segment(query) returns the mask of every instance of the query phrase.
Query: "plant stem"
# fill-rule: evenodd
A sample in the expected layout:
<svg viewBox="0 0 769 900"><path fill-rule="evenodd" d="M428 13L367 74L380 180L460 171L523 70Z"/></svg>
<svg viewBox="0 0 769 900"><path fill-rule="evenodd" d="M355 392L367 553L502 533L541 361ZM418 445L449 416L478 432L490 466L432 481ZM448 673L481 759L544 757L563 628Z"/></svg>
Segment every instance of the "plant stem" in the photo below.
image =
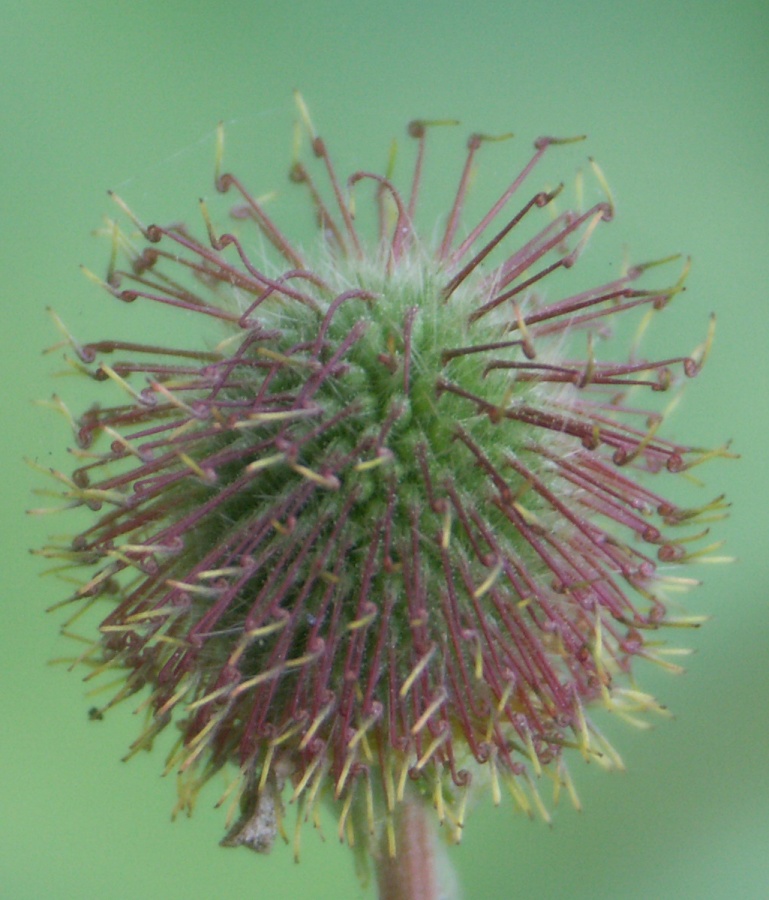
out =
<svg viewBox="0 0 769 900"><path fill-rule="evenodd" d="M431 809L419 800L405 800L397 809L395 823L395 832L397 853L395 857L390 857L385 836L376 862L379 900L441 900L445 895L439 871L446 863L439 851L435 830L434 815Z"/></svg>

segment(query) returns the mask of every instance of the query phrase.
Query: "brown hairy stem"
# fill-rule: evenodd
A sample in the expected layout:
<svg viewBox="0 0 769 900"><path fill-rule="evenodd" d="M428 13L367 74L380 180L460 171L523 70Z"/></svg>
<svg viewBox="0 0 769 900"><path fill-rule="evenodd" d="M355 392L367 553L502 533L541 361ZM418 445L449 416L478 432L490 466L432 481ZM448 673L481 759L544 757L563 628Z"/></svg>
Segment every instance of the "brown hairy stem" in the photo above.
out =
<svg viewBox="0 0 769 900"><path fill-rule="evenodd" d="M384 837L377 865L377 879L380 900L440 900L442 894L440 890L435 830L430 809L418 800L408 800L400 805L395 817L396 857L390 855L386 837Z"/></svg>

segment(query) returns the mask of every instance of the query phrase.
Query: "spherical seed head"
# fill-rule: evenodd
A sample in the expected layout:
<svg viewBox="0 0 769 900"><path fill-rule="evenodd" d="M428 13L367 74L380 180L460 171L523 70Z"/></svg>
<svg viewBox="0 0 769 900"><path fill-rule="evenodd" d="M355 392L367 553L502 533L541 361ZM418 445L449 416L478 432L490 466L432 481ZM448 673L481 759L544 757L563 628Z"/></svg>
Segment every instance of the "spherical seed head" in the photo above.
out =
<svg viewBox="0 0 769 900"><path fill-rule="evenodd" d="M86 575L70 601L109 606L97 640L82 658L94 667L125 673L125 684L97 715L146 687L150 722L131 750L145 749L172 720L182 731L166 766L183 774L180 807L192 806L198 787L223 767L237 774L228 796L240 800L241 816L224 841L269 850L286 801L297 803L300 822L323 797L336 806L341 838L364 840L383 826L393 853L393 814L403 797L423 796L458 839L470 785L489 781L496 801L504 783L518 806L547 813L536 786L543 771L573 792L565 764L566 747L610 765L619 758L590 721L588 707L600 703L629 716L658 706L628 678L637 656L673 668L659 649L658 631L671 620L665 592L691 583L670 570L697 554L685 532L721 515L723 500L684 510L648 485L650 474L669 478L712 455L662 437L663 413L642 398L697 373L710 341L690 356L656 361L618 351L608 339L611 320L658 314L682 288L683 275L661 290L644 287L642 264L599 286L569 288L572 269L594 231L613 217L609 199L588 208L556 208L558 190L525 194L532 171L558 140L542 137L526 165L478 224L460 225L471 169L485 139L474 134L439 240L423 240L413 224L430 122L408 127L417 144L415 173L405 194L385 176L357 171L342 185L322 140L313 134L314 167L295 161L290 177L306 189L319 226L318 244L306 252L293 243L259 201L232 174L217 175L218 191L239 193L235 229L217 232L203 204L204 238L183 227L143 226L118 199L139 233L139 245L115 224L112 239L128 262L111 268L103 286L122 301L160 304L210 320L214 340L200 347L104 340L82 346L69 337L83 371L118 392L74 421L80 465L66 482L67 505L91 508L93 521L67 546L44 549ZM371 182L378 233L361 233L349 198ZM256 228L275 252L260 259L250 252L248 226Z"/></svg>

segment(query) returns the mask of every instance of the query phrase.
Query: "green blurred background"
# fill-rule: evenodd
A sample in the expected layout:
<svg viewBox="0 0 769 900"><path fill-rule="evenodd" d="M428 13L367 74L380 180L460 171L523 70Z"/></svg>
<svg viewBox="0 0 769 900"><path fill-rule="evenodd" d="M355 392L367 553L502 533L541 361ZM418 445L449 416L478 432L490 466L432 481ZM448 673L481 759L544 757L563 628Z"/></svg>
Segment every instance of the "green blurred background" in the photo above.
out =
<svg viewBox="0 0 769 900"><path fill-rule="evenodd" d="M675 433L712 445L733 437L741 462L712 464L704 474L715 492L726 489L735 507L722 533L739 564L705 569L706 586L692 596L688 607L714 616L705 629L683 638L698 650L680 679L650 671L642 681L678 714L647 733L616 726L610 731L629 771L612 777L575 761L572 767L585 812L559 807L551 829L485 803L472 813L464 842L454 854L467 900L529 896L561 898L748 898L769 896L769 848L767 456L769 417L769 217L769 10L764 2L573 2L365 0L126 2L6 2L0 36L2 166L0 170L0 288L3 486L0 732L0 896L11 898L352 898L365 896L330 826L324 843L308 829L299 867L282 845L268 858L217 847L224 817L207 793L193 819L168 823L176 792L156 753L119 763L138 726L128 704L102 723L88 722L80 675L45 666L66 649L44 608L62 596L63 586L38 577L40 565L26 550L71 522L25 517L32 485L43 486L21 457L64 466L67 426L32 403L56 390L83 403L77 381L50 378L62 366L39 352L57 338L44 307L51 304L83 339L115 336L137 326L138 308L114 304L79 275L78 262L103 273L108 249L89 235L109 209L105 188L117 189L146 219L194 218L197 196L210 190L216 122L227 122L227 159L259 192L284 185L293 116L291 88L301 87L342 168L382 166L390 139L414 116L460 118L464 130L515 131L522 143L487 155L486 184L500 183L526 156L529 140L543 133L591 135L585 151L599 159L618 201L617 222L591 248L596 259L627 243L635 260L682 250L695 258L687 295L670 313L669 328L686 350L698 341L713 310L719 321L714 353L674 420ZM451 167L461 160L459 133L432 142L433 164L446 147ZM456 168L438 174L453 184Z"/></svg>

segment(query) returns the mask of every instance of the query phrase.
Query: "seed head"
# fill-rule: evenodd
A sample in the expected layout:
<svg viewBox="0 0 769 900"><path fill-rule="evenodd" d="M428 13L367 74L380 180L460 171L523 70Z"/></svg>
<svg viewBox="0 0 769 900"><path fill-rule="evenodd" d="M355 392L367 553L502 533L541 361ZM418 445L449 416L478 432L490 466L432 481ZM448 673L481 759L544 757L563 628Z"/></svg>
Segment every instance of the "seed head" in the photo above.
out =
<svg viewBox="0 0 769 900"><path fill-rule="evenodd" d="M520 809L548 814L537 789L544 776L576 797L565 764L569 754L616 766L620 759L591 721L589 708L598 703L631 718L660 706L632 682L631 666L639 657L676 670L659 644L660 628L698 623L669 614L667 594L695 582L675 574L676 567L712 549L699 541L724 508L723 498L685 509L664 494L671 479L714 455L663 436L664 410L654 398L701 369L711 338L690 355L656 360L614 345L610 326L636 320L640 331L682 292L686 266L662 288L645 285L650 264L632 265L605 283L585 288L572 271L593 234L613 218L612 199L562 207L561 188L531 192L528 184L539 161L564 141L541 137L523 168L479 221L463 224L462 215L474 164L488 138L473 134L443 228L434 242L421 236L414 223L430 122L411 123L417 162L405 193L386 175L359 171L342 182L300 102L315 162L296 158L289 175L306 193L318 224L318 241L306 250L290 239L265 205L233 174L216 174L216 190L239 196L229 228L218 230L201 201L203 229L142 224L118 197L129 231L112 222L113 257L103 288L123 303L159 304L206 323L209 340L198 346L180 345L171 332L136 343L110 338L82 345L67 334L77 368L98 383L99 402L74 419L76 470L62 480L66 506L90 509L90 521L71 542L43 549L80 579L70 601L81 610L106 606L97 637L78 658L97 674L120 672L122 686L94 717L142 690L148 723L128 755L147 748L172 721L180 731L165 770L180 772L180 809L191 809L200 786L221 770L232 774L226 797L241 813L224 842L268 850L289 803L304 822L324 799L337 809L340 838L364 843L380 829L392 855L397 852L393 823L400 801L422 798L458 840L470 787L488 783L496 802L504 785ZM352 199L372 195L373 229L361 228Z"/></svg>

